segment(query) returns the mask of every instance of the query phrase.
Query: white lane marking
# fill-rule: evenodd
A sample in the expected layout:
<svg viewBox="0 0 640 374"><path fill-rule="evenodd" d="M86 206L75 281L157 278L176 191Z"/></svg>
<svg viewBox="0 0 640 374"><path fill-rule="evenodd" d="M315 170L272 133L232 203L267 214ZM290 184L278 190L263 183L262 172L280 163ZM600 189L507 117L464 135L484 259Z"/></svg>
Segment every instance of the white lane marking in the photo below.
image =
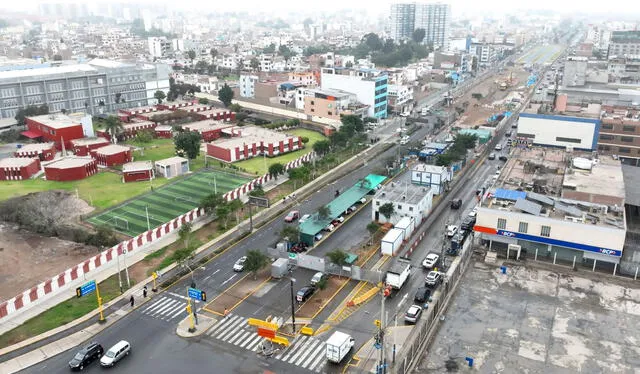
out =
<svg viewBox="0 0 640 374"><path fill-rule="evenodd" d="M257 343L263 338L257 335L256 337L251 339L249 344L246 347L247 350L254 350L255 347L257 347Z"/></svg>
<svg viewBox="0 0 640 374"><path fill-rule="evenodd" d="M214 332L218 329L223 326L227 326L232 323L238 318L242 318L240 316L236 315L231 315L226 319L224 319L219 322L212 329L208 331L207 335L213 335ZM223 330L219 330L218 332L222 331Z"/></svg>
<svg viewBox="0 0 640 374"><path fill-rule="evenodd" d="M326 343L322 342L322 344L318 347L316 349L312 355L307 359L301 367L304 368L306 368L322 350L323 352L326 346ZM323 354L320 356L324 356L324 351Z"/></svg>
<svg viewBox="0 0 640 374"><path fill-rule="evenodd" d="M404 295L402 299L398 302L397 307L398 308L400 308L401 304L402 306L403 304L406 300L407 299L409 294L408 293Z"/></svg>
<svg viewBox="0 0 640 374"><path fill-rule="evenodd" d="M323 358L325 358L325 355L319 355L313 363L309 366L308 370L314 370L319 371L319 370L322 366L322 365L316 369L316 368Z"/></svg>
<svg viewBox="0 0 640 374"><path fill-rule="evenodd" d="M173 317L170 316L172 315L178 310L183 308L183 303L178 303L171 308L161 313L164 317L161 319L165 319L165 317L169 317L166 319L169 320ZM187 305L185 304L184 304L185 306Z"/></svg>
<svg viewBox="0 0 640 374"><path fill-rule="evenodd" d="M164 306L162 308L158 309L152 313L152 316L158 316L163 314L165 310L167 310L171 308L177 304L181 302L177 300L172 300Z"/></svg>
<svg viewBox="0 0 640 374"><path fill-rule="evenodd" d="M158 300L154 302L149 306L142 311L142 313L145 313L149 310L159 305L164 302L167 298L164 296L162 296L161 299Z"/></svg>
<svg viewBox="0 0 640 374"><path fill-rule="evenodd" d="M301 355L298 359L294 364L294 365L299 366L309 355L312 352L317 348L318 344L322 344L322 342L314 339L312 343L303 355ZM295 358L291 360L293 361Z"/></svg>
<svg viewBox="0 0 640 374"><path fill-rule="evenodd" d="M237 343L246 336L247 332L250 332L247 330L242 329L229 340L228 343L231 344L238 345L235 343Z"/></svg>
<svg viewBox="0 0 640 374"><path fill-rule="evenodd" d="M238 274L236 273L234 274L226 280L220 284L224 285L235 278Z"/></svg>
<svg viewBox="0 0 640 374"><path fill-rule="evenodd" d="M296 353L300 346L302 346L305 341L307 340L307 336L302 336L300 337L299 337L297 342L293 345L287 354L282 359L282 361L287 361L291 355Z"/></svg>
<svg viewBox="0 0 640 374"><path fill-rule="evenodd" d="M180 308L180 310L173 315L170 319L172 319L178 316L184 312L186 312L186 308L185 310L186 305L181 305Z"/></svg>
<svg viewBox="0 0 640 374"><path fill-rule="evenodd" d="M261 337L256 335L255 337L250 337L240 345L241 348L245 348L245 345L247 345L246 349L250 349L250 347L253 343L254 342L260 338Z"/></svg>
<svg viewBox="0 0 640 374"><path fill-rule="evenodd" d="M230 338L239 330L244 328L244 321L240 320L238 324L228 329L227 333L218 337L221 340L226 341Z"/></svg>
<svg viewBox="0 0 640 374"><path fill-rule="evenodd" d="M146 314L151 315L155 313L167 305L167 303L170 303L175 300L169 298L165 298L165 299L155 305L147 311L143 312Z"/></svg>

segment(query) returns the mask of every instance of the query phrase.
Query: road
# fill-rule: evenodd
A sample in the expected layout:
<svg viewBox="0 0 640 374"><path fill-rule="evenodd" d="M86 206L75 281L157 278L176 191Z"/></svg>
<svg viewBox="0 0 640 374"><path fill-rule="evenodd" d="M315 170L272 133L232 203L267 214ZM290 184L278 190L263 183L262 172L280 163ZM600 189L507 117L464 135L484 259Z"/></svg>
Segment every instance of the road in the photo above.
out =
<svg viewBox="0 0 640 374"><path fill-rule="evenodd" d="M128 314L115 324L93 338L107 348L123 338L131 343L133 354L122 361L119 369L126 372L153 373L179 372L185 370L185 365L191 370L210 371L212 366L226 373L255 371L271 368L280 372L300 372L301 367L290 364L300 361L301 357L283 357L269 361L258 356L251 350L237 348L217 341L231 338L231 333L243 331L246 324L238 320L259 316L263 318L270 313L281 313L290 306L289 288L288 281L275 282L267 292L258 299L248 299L232 312L238 322L226 336L206 335L186 341L174 335L176 326L186 315L184 294L192 281L201 289L207 292L208 299L212 300L242 276L232 270L234 262L250 249L264 249L275 244L279 238L278 234L285 224L283 213L240 242L221 254L214 260L193 272L193 279L187 277L154 297L152 301ZM313 212L319 207L328 203L334 198L334 191L347 189L366 175L382 168L384 160L396 155L396 145L372 161L331 184L322 186L306 200L298 201L294 210L299 210L303 214ZM361 230L370 220L370 208L366 207L348 221L343 228L327 238L318 248L319 254L337 247L356 244L358 236L350 235L351 230ZM67 363L79 346L70 351L47 360L24 371L26 373L55 373L68 371ZM311 278L312 272L297 268L293 275L302 285ZM412 140L419 140L427 135L429 127L425 126L411 135ZM314 359L320 356L320 342L314 342ZM95 364L85 370L93 372L99 369ZM211 354L214 346L216 354ZM203 307L199 302L197 309Z"/></svg>

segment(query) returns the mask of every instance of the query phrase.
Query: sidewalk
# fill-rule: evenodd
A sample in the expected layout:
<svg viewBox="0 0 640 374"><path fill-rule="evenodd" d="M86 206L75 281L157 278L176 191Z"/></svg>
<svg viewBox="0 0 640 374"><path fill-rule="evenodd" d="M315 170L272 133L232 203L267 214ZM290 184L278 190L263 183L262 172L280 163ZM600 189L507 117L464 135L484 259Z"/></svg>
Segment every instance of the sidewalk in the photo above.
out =
<svg viewBox="0 0 640 374"><path fill-rule="evenodd" d="M395 355L397 359L397 353L401 351L404 343L412 330L413 326L392 326L386 329L386 334L384 339L385 351L385 356L387 360L387 371L391 372L389 369L394 362L394 341L395 343ZM361 347L359 351L354 354L354 360L359 362L357 365L349 364L349 373L353 370L360 372L376 373L376 368L380 360L380 350L375 347L373 337Z"/></svg>

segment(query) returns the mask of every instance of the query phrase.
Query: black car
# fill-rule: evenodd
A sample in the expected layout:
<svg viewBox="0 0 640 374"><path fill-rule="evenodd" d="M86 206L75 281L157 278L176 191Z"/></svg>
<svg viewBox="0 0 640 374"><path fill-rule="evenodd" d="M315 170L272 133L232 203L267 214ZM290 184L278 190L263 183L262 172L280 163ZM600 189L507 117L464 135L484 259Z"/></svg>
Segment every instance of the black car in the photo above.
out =
<svg viewBox="0 0 640 374"><path fill-rule="evenodd" d="M472 217L468 216L466 217L465 217L461 224L461 229L466 230L471 230L474 226L476 222L476 221L475 217Z"/></svg>
<svg viewBox="0 0 640 374"><path fill-rule="evenodd" d="M431 295L431 289L430 289L426 287L419 287L416 292L414 297L414 301L421 303L428 301Z"/></svg>
<svg viewBox="0 0 640 374"><path fill-rule="evenodd" d="M95 360L100 359L104 352L103 347L99 344L94 342L85 347L78 352L69 363L69 367L73 370L82 370L88 365Z"/></svg>
<svg viewBox="0 0 640 374"><path fill-rule="evenodd" d="M508 157L504 155L500 155L499 158L500 161L502 161L506 162L508 159Z"/></svg>
<svg viewBox="0 0 640 374"><path fill-rule="evenodd" d="M307 300L314 293L316 289L314 286L305 286L298 291L296 295L296 300L299 302L303 302Z"/></svg>
<svg viewBox="0 0 640 374"><path fill-rule="evenodd" d="M451 201L451 208L454 209L458 209L460 208L462 204L462 200L460 199L454 199L452 200Z"/></svg>

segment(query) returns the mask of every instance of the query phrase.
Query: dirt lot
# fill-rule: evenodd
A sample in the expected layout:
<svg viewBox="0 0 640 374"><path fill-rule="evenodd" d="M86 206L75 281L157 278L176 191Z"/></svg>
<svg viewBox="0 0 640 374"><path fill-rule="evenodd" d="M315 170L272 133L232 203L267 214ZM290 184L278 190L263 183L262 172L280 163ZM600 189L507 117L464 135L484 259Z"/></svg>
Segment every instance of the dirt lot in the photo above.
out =
<svg viewBox="0 0 640 374"><path fill-rule="evenodd" d="M92 255L98 253L98 248L54 238L46 237L23 230L18 229L18 225L0 222L0 284L0 300L6 300L27 289L85 260Z"/></svg>
<svg viewBox="0 0 640 374"><path fill-rule="evenodd" d="M351 279L347 278L341 278L336 276L332 276L328 279L326 288L322 290L318 290L315 294L296 311L296 315L301 318L312 318L324 308L339 289L341 287Z"/></svg>

